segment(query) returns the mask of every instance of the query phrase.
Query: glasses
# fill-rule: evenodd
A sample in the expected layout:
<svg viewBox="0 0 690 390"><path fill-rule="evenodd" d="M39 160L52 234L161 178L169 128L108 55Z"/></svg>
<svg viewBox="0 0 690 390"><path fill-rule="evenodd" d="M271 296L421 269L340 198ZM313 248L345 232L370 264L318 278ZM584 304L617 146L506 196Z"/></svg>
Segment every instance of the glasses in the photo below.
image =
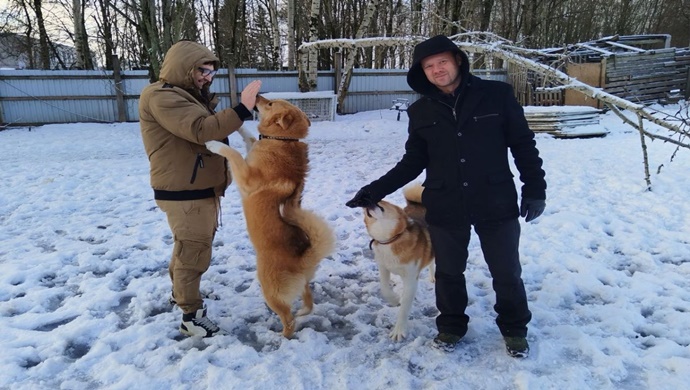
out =
<svg viewBox="0 0 690 390"><path fill-rule="evenodd" d="M212 78L217 72L217 70L209 69L201 67L197 67L198 71L200 71L203 77L211 76Z"/></svg>

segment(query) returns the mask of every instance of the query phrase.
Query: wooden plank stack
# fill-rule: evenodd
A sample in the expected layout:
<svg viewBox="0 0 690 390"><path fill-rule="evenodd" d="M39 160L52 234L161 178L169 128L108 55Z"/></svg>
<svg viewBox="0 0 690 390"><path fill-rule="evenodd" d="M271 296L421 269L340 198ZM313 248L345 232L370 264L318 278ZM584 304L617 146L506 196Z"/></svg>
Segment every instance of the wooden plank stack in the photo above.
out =
<svg viewBox="0 0 690 390"><path fill-rule="evenodd" d="M600 137L604 136L608 133L607 129L600 125L599 116L602 110L587 106L550 106L546 107L536 106L528 106L524 108L526 118L531 129L536 133L547 133L559 138L581 138Z"/></svg>

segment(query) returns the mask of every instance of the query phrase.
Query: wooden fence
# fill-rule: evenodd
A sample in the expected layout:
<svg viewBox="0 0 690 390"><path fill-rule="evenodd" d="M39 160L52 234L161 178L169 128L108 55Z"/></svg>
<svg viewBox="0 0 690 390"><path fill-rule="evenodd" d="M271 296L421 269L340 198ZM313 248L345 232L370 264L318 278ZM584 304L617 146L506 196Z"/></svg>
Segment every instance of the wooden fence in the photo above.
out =
<svg viewBox="0 0 690 390"><path fill-rule="evenodd" d="M645 103L657 101L667 98L673 91L686 99L690 98L690 48L662 48L664 49L644 50L601 56L600 62L578 63L569 64L566 71L568 75L591 86L602 88L605 92L636 103ZM535 72L509 64L508 71L510 83L514 86L518 100L524 106L577 105L582 105L602 108L597 100L589 98L578 91L570 90L549 90L550 85Z"/></svg>
<svg viewBox="0 0 690 390"><path fill-rule="evenodd" d="M604 80L604 90L621 98L635 102L649 102L665 98L667 94L674 90L678 90L682 94L687 97L689 92L688 84L690 80L690 49L680 49L670 48L666 49L651 50L640 53L626 53L603 58L601 66L605 69Z"/></svg>

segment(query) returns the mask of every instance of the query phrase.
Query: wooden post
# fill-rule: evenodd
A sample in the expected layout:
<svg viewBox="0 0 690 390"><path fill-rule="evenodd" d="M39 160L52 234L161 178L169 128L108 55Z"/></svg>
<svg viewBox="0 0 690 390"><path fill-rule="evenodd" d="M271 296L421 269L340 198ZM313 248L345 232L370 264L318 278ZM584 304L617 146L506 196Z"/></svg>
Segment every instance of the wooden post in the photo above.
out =
<svg viewBox="0 0 690 390"><path fill-rule="evenodd" d="M231 53L226 60L228 65L228 83L230 94L231 107L235 107L239 104L238 97L238 91L236 79L235 68L233 62L232 63L233 56Z"/></svg>
<svg viewBox="0 0 690 390"><path fill-rule="evenodd" d="M334 65L335 63L334 72L334 92L337 96L342 77L342 53L339 49L334 55Z"/></svg>
<svg viewBox="0 0 690 390"><path fill-rule="evenodd" d="M603 90L605 91L606 85L606 77L607 61L607 57L602 57L600 64L600 74L599 87ZM599 109L603 108L604 102L598 99L597 108L599 108Z"/></svg>
<svg viewBox="0 0 690 390"><path fill-rule="evenodd" d="M113 72L113 76L114 84L116 95L116 100L118 116L118 122L127 122L127 114L125 105L124 92L124 85L122 81L121 69L120 68L119 59L117 55L112 55Z"/></svg>

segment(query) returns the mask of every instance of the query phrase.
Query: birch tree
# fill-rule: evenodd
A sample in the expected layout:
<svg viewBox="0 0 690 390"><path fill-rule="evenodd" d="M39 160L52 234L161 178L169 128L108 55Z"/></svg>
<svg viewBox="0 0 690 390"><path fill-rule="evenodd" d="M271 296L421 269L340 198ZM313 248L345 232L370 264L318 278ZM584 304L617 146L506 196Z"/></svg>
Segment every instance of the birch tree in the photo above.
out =
<svg viewBox="0 0 690 390"><path fill-rule="evenodd" d="M271 61L274 67L279 69L282 67L281 40L279 16L277 1L275 0L266 0L270 24L272 43Z"/></svg>
<svg viewBox="0 0 690 390"><path fill-rule="evenodd" d="M72 7L74 27L74 45L76 53L76 61L75 66L79 69L93 69L93 62L90 49L89 40L84 19L85 4L80 0L72 0Z"/></svg>
<svg viewBox="0 0 690 390"><path fill-rule="evenodd" d="M296 9L295 0L287 0L287 34L286 38L287 42L287 64L288 70L295 70L296 46L295 47L296 40L296 14L295 16Z"/></svg>
<svg viewBox="0 0 690 390"><path fill-rule="evenodd" d="M347 95L357 54L357 48L354 47L347 51L347 56L344 67L344 74L341 80L341 82L338 88L338 99L337 106L339 112L342 112L343 103ZM373 16L379 4L380 0L370 0L367 6L360 25L356 34L355 39L361 39L368 30Z"/></svg>
<svg viewBox="0 0 690 390"><path fill-rule="evenodd" d="M299 87L300 91L304 92L316 90L317 84L318 56L318 49L311 49L300 54ZM311 0L311 8L309 20L309 42L316 42L318 38L318 29L320 13L321 0Z"/></svg>

